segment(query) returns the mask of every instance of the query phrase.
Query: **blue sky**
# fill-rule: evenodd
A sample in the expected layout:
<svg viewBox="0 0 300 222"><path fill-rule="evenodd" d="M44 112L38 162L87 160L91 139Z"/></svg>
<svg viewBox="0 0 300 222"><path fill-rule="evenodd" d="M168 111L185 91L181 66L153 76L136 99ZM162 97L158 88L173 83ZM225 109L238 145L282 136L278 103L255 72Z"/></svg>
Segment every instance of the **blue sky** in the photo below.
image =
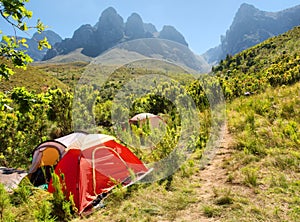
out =
<svg viewBox="0 0 300 222"><path fill-rule="evenodd" d="M274 12L300 4L300 0L205 0L143 0L50 0L31 0L28 4L28 8L33 11L34 16L32 21L36 21L38 17L54 31L64 38L72 36L74 31L83 24L89 24L94 25L98 20L102 11L110 6L115 8L125 21L130 14L134 12L138 13L142 18L144 22L152 22L160 32L163 25L172 25L183 34L191 49L198 54L204 53L208 49L218 45L220 42L220 36L225 34L233 20L235 14L242 3L252 4L257 8L261 10ZM13 30L0 19L0 28L4 33L13 34Z"/></svg>

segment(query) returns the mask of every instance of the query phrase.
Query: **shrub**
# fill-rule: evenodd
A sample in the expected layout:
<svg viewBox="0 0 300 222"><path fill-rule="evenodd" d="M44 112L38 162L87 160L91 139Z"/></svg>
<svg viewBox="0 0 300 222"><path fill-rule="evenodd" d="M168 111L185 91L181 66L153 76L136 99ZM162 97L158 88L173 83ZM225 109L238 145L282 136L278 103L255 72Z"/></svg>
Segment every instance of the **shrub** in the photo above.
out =
<svg viewBox="0 0 300 222"><path fill-rule="evenodd" d="M68 201L66 197L67 196L64 192L65 188L64 190L65 185L64 183L60 181L60 177L56 174L52 172L52 182L54 187L53 200L53 214L61 221L68 221L74 217L74 213L78 212L77 211L72 194L68 197ZM63 174L61 176L63 179Z"/></svg>
<svg viewBox="0 0 300 222"><path fill-rule="evenodd" d="M258 170L259 169L255 168L246 167L242 169L242 173L244 174L244 182L246 185L256 187L258 184L258 176L257 172Z"/></svg>
<svg viewBox="0 0 300 222"><path fill-rule="evenodd" d="M220 213L219 209L215 207L208 205L204 205L202 209L205 216L210 218L216 216L218 216Z"/></svg>
<svg viewBox="0 0 300 222"><path fill-rule="evenodd" d="M33 187L28 178L25 177L21 182L18 187L14 190L14 192L11 197L12 202L15 206L16 205L24 203L28 203L29 199L32 194L32 189Z"/></svg>
<svg viewBox="0 0 300 222"><path fill-rule="evenodd" d="M39 209L34 212L35 219L38 221L51 222L52 222L56 221L57 217L56 216L52 216L52 203L47 200L43 200L40 205Z"/></svg>
<svg viewBox="0 0 300 222"><path fill-rule="evenodd" d="M5 189L3 184L1 182L0 184L0 220L4 222L5 221L13 221L14 216L11 212L10 210L11 206L10 199L8 194Z"/></svg>

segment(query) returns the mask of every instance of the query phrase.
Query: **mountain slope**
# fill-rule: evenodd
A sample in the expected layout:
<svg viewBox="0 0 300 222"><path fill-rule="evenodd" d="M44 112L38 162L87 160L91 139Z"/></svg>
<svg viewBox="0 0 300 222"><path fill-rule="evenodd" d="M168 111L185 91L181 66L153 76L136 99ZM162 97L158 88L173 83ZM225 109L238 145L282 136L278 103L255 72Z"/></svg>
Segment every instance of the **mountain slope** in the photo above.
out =
<svg viewBox="0 0 300 222"><path fill-rule="evenodd" d="M14 89L12 88L19 87L24 87L29 91L34 91L39 92L47 90L49 88L60 88L64 90L68 90L70 88L56 78L50 75L36 67L30 65L26 70L20 69L15 69L15 74L11 76L9 80L2 80L0 86L0 90L1 92L10 91Z"/></svg>
<svg viewBox="0 0 300 222"><path fill-rule="evenodd" d="M82 48L78 48L73 51L68 53L68 54L59 55L52 58L48 60L44 61L40 61L38 62L42 64L53 63L64 63L81 62L88 62L92 61L93 58L85 55L82 52L83 49Z"/></svg>
<svg viewBox="0 0 300 222"><path fill-rule="evenodd" d="M138 57L133 59L143 59L150 58L170 62L186 68L191 69L197 72L204 73L208 72L210 70L210 66L203 60L201 60L201 57L197 57L187 46L178 43L174 41L167 40L155 38L146 38L144 39L138 39L131 41L125 42L114 47L113 50L117 48L129 52L142 55L142 58ZM115 58L119 57L116 53ZM123 57L127 55L123 55Z"/></svg>
<svg viewBox="0 0 300 222"><path fill-rule="evenodd" d="M300 26L299 26L281 35L269 39L261 43L233 56L227 56L225 60L222 60L220 64L212 68L216 75L220 77L221 81L223 81L224 93L228 98L237 97L247 92L255 93L263 91L270 86L276 86L286 84L292 84L300 80L300 57L298 51L300 47Z"/></svg>
<svg viewBox="0 0 300 222"><path fill-rule="evenodd" d="M221 36L221 44L217 47L206 52L204 56L211 65L225 58L227 54L234 55L239 52L257 44L271 37L276 36L285 32L291 29L296 26L300 25L300 5L282 11L276 12L268 12L262 11L258 9L251 5L243 3L237 12L231 25L225 36Z"/></svg>
<svg viewBox="0 0 300 222"><path fill-rule="evenodd" d="M61 42L62 40L62 39L58 34L53 31L49 30L45 30L47 31L43 31L40 35L39 33L35 33L29 40L27 37L26 41L27 40L28 47L29 48L21 47L22 50L26 50L28 55L36 61L40 61L46 55L47 49L39 50L38 47L38 41L43 39L46 37L49 43L53 46L57 43Z"/></svg>

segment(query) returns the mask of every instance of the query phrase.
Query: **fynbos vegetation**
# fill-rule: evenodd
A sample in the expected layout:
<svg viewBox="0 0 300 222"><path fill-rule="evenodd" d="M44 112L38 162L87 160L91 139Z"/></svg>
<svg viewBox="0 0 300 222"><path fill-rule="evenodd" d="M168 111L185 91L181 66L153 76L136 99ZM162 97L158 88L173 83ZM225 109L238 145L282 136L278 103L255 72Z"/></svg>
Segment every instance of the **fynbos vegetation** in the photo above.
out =
<svg viewBox="0 0 300 222"><path fill-rule="evenodd" d="M124 67L117 69L112 77L101 87L94 84L75 87L75 92L58 88L49 88L39 92L32 91L23 87L16 87L12 90L0 92L0 139L0 166L29 168L32 149L43 141L70 133L74 128L121 136L136 155L147 163L157 162L171 156L171 161L159 166L165 169L167 177L162 178L150 184L136 184L124 190L117 188L105 202L106 206L90 216L87 220L100 221L140 221L175 220L181 212L193 204L202 203L201 197L194 195L200 184L192 180L193 175L200 172L199 163L214 128L221 128L222 118L212 121L215 117L213 110L223 99L215 96L223 92L227 103L227 122L228 128L234 139L233 152L225 167L228 172L227 187L216 189L213 199L201 205L202 216L212 217L226 221L255 221L259 220L286 221L296 221L300 217L299 200L300 128L299 124L300 58L298 54L300 31L298 27L278 37L273 38L233 56L229 56L212 69L216 75L204 75L198 79L187 78L187 74L179 72L161 72L157 73L175 81L154 78L145 82L137 82L144 76L148 76L151 71L140 68ZM56 197L25 183L9 195L0 184L0 221L42 221L71 220L76 214L71 201L65 201L58 182ZM159 138L152 134L147 126L132 126L129 131L122 130L126 122L115 122L142 112L149 112L161 115L166 123L164 134ZM73 86L79 75L73 70L69 73L63 70L63 78L69 86ZM186 147L183 151L175 149L182 139L183 132L188 136ZM47 65L39 68L53 73L63 67ZM149 91L139 88L138 84L148 84ZM196 108L190 111L184 110L184 106ZM128 101L129 107L117 100ZM168 164L175 166L174 170L167 168ZM195 115L201 124L195 124ZM131 90L122 91L124 85ZM142 149L150 144L150 148Z"/></svg>

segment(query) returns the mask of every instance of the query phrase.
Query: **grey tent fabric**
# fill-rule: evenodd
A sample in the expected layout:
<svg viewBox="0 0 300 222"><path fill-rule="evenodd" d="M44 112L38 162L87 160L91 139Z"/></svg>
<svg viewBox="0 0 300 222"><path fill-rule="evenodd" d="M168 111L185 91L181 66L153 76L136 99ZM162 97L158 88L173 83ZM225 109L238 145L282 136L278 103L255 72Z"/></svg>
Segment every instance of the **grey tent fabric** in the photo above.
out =
<svg viewBox="0 0 300 222"><path fill-rule="evenodd" d="M75 132L70 134L69 134L65 136L55 139L55 141L57 141L65 145L65 147L69 147L70 145L76 141L81 137L87 135L87 133L83 132Z"/></svg>
<svg viewBox="0 0 300 222"><path fill-rule="evenodd" d="M17 188L18 185L25 176L27 176L27 171L23 170L16 169L12 168L0 167L0 183L2 183L7 191L11 192L13 189Z"/></svg>
<svg viewBox="0 0 300 222"><path fill-rule="evenodd" d="M158 128L165 125L166 124L162 118L160 116L149 113L141 113L136 115L130 119L129 118L129 123L132 124L134 124L140 126L147 123L148 120L149 122L150 128Z"/></svg>

